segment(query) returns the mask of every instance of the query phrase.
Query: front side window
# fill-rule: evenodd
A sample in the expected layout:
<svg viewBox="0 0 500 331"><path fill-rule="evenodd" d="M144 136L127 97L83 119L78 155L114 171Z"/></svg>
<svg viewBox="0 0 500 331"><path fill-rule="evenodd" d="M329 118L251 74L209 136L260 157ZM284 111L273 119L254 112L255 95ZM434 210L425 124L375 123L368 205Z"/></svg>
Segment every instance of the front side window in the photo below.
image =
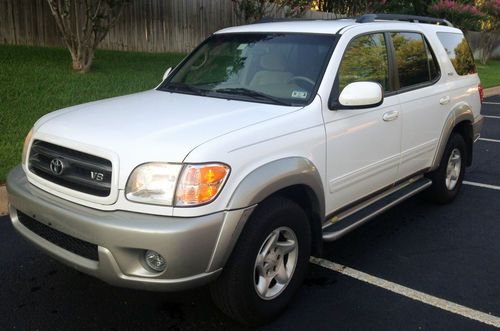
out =
<svg viewBox="0 0 500 331"><path fill-rule="evenodd" d="M202 95L232 99L288 105L305 105L311 101L320 82L325 64L329 59L336 37L331 35L269 33L236 33L215 35L211 37L200 47L191 54L188 58L167 80L159 89L167 91Z"/></svg>
<svg viewBox="0 0 500 331"><path fill-rule="evenodd" d="M353 39L347 47L342 59L339 69L338 79L339 85L339 91L342 91L344 87L353 82L366 81L376 82L382 85L384 91L390 91L388 64L388 57L385 39L383 33L377 33L359 36Z"/></svg>
<svg viewBox="0 0 500 331"><path fill-rule="evenodd" d="M460 75L466 75L476 73L476 70L473 56L470 48L465 38L462 34L456 33L438 32L437 34L439 39L450 59L452 64L456 71Z"/></svg>
<svg viewBox="0 0 500 331"><path fill-rule="evenodd" d="M398 72L399 82L399 88L405 88L411 86L429 82L437 78L439 74L439 70L426 42L420 33L404 32L400 32L396 33L391 33L395 54L395 60Z"/></svg>

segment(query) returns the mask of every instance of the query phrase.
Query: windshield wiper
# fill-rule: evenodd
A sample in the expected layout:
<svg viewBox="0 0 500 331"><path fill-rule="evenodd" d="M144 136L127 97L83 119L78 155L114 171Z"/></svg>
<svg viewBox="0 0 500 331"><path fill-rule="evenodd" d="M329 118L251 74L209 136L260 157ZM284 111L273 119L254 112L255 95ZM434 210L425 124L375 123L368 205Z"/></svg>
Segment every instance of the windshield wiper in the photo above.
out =
<svg viewBox="0 0 500 331"><path fill-rule="evenodd" d="M195 94L206 95L209 91L205 89L195 87L195 86L184 84L186 83L169 83L161 88L164 90L171 91L185 91L195 93Z"/></svg>
<svg viewBox="0 0 500 331"><path fill-rule="evenodd" d="M246 96L248 97L267 100L280 105L291 106L291 104L280 99L264 93L249 89L245 88L221 88L219 89L213 90L218 93L230 94Z"/></svg>

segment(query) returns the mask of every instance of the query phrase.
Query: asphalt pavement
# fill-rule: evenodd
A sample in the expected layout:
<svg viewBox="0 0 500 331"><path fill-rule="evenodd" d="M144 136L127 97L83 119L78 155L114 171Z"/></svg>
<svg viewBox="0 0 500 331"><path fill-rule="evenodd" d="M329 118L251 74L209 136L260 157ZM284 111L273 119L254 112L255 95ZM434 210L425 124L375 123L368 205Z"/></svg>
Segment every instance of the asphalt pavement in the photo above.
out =
<svg viewBox="0 0 500 331"><path fill-rule="evenodd" d="M499 319L500 313L500 96L487 98L482 114L487 116L481 140L476 143L473 166L467 169L466 182L459 196L453 203L443 206L436 206L416 197L401 204L336 242L326 244L323 259L340 264L362 275L367 274L378 281L375 285L347 274L311 264L308 278L296 297L285 313L262 330L474 330L495 329L484 321L484 315ZM151 329L174 330L237 330L244 329L217 310L211 301L207 288L177 293L158 293L117 288L78 272L50 258L36 249L15 233L7 217L1 217L0 225L0 329L41 330L147 330ZM410 293L420 293L427 297L440 299L437 303L430 300L417 300L409 295L394 292L386 282L403 287ZM454 304L479 314L477 319L471 319L467 314L453 311Z"/></svg>

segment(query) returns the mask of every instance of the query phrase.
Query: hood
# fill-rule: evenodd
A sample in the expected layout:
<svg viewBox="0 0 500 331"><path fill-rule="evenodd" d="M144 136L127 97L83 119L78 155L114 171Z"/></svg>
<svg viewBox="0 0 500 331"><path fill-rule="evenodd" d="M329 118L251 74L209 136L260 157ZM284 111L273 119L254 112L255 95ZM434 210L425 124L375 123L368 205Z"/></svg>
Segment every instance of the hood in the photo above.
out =
<svg viewBox="0 0 500 331"><path fill-rule="evenodd" d="M206 97L152 90L144 92L90 103L68 108L48 114L35 124L35 135L52 137L52 141L59 141L61 145L76 146L80 143L88 147L113 153L119 158L120 170L129 173L133 168L142 163L155 161L164 162L182 162L191 150L207 141L235 130L277 117L300 108Z"/></svg>

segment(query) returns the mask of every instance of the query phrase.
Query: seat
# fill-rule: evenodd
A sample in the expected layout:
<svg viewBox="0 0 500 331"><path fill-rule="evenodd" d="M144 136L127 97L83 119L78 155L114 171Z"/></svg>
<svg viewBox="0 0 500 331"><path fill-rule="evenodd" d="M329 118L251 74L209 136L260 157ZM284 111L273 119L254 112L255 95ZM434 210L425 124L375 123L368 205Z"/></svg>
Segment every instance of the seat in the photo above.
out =
<svg viewBox="0 0 500 331"><path fill-rule="evenodd" d="M286 84L292 77L292 73L284 71L286 67L285 66L285 59L283 55L276 53L272 54L266 54L261 57L260 62L260 67L263 69L256 73L250 82L250 86L274 85L275 84Z"/></svg>

